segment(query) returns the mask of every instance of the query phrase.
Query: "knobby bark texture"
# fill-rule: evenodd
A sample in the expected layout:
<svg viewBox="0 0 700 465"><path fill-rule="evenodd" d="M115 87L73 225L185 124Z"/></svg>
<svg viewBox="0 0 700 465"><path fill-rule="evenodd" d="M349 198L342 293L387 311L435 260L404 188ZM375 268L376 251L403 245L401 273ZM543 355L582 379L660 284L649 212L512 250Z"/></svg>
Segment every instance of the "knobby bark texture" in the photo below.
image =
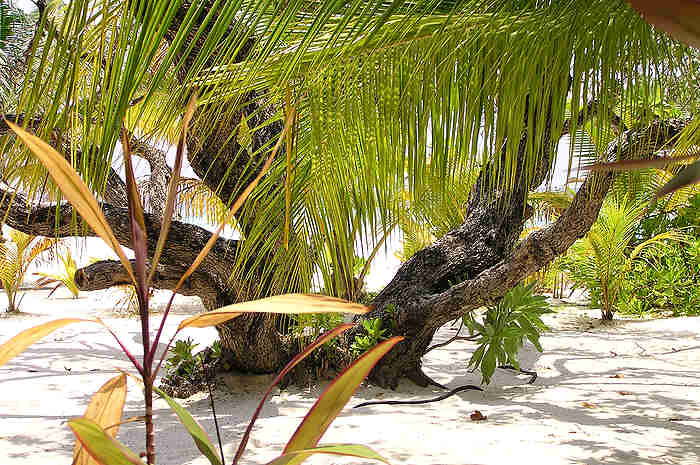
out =
<svg viewBox="0 0 700 465"><path fill-rule="evenodd" d="M550 226L531 234L520 243L513 239L516 230L521 231L524 218L517 215L517 205L511 205L511 214L501 216L505 221L494 219L495 211L490 212L489 220L484 220L484 210L472 210L462 225L429 247L419 252L403 265L392 281L373 301L377 309L369 316L390 321L386 308L389 304L398 309L398 333L406 336L406 341L397 346L379 362L371 377L380 385L394 387L402 377L407 377L424 386L431 382L421 369L421 360L436 330L442 325L482 306L492 304L529 275L539 270L563 253L578 239L583 237L596 219L614 177L613 172L598 172L588 176L577 192L569 208ZM623 159L649 155L665 146L675 138L688 122L680 120L657 121L640 131L627 131L607 148L607 160L614 160L616 156ZM456 271L460 277L457 284L451 285L449 277Z"/></svg>
<svg viewBox="0 0 700 465"><path fill-rule="evenodd" d="M467 214L462 224L408 260L373 302L375 309L363 318L381 318L392 323L392 334L405 336L405 340L389 352L371 374L371 380L380 385L393 388L405 377L423 386L432 381L422 372L421 360L437 328L467 312L496 301L527 276L548 264L587 232L596 218L613 178L611 173L592 173L579 189L571 205L554 224L519 241L521 231L532 210L527 203L527 193L541 185L551 168L555 144L551 120L545 123L543 148L534 167L525 175L525 153L527 134L523 133L515 156L519 170L514 185L505 186L499 179L491 179L495 172L490 165L483 167L466 207ZM281 123L261 125L275 111L261 95L251 93L243 98L247 103L235 112L220 109L227 116L219 120L214 128L194 127L187 139L187 157L194 171L225 203L230 203L259 171L282 130ZM246 315L217 327L229 363L234 369L256 373L276 372L294 355L297 345L280 332L278 319L272 315ZM230 280L231 266L238 244L235 240L218 239L214 248L179 293L200 296L207 310L248 299L245 287ZM0 190L0 209L6 213L5 222L17 230L44 236L94 236L80 221L75 225L75 213L69 205L33 205L17 193ZM154 281L155 288L171 289L211 236L209 231L174 220ZM685 125L686 121L658 120L642 130L627 130L615 119L621 134L607 149L607 159L637 157L650 154L671 141ZM129 225L124 182L113 170L109 175L102 209L120 244L130 247ZM76 280L81 290L96 290L127 283L128 279L120 263L104 260L79 270ZM164 197L171 174L162 150L132 136L134 152L148 161L152 172L150 196L157 203ZM162 212L155 208L146 218L149 258L154 253ZM249 145L244 148L236 135L244 118L249 127L263 127L253 132ZM165 39L172 38L179 27L189 2L185 2ZM180 71L182 79L193 62L186 60ZM238 53L242 60L253 45L252 41ZM245 238L247 217L239 217ZM193 45L195 50L202 45L206 32ZM213 109L203 105L196 112L202 114ZM595 104L589 104L587 114L595 113ZM352 338L352 331L343 344L347 348ZM0 123L0 137L8 128ZM565 134L571 123L564 124ZM512 156L502 151L500 157ZM255 204L247 210L255 212Z"/></svg>

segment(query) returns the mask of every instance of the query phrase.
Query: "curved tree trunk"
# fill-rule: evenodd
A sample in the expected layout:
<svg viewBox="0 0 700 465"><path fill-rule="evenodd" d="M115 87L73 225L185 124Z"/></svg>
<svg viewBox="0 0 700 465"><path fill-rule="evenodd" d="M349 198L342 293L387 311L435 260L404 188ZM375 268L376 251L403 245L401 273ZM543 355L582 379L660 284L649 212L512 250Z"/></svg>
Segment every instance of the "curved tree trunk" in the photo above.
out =
<svg viewBox="0 0 700 465"><path fill-rule="evenodd" d="M423 386L433 382L421 371L421 360L435 332L440 326L482 306L492 304L529 275L543 268L558 256L565 253L574 242L586 234L596 219L614 177L612 172L590 174L578 191L569 207L555 223L530 235L523 241L516 243L524 218L522 204L510 203L511 208L503 210L474 209L460 227L417 254L402 266L392 281L375 299L376 310L367 316L395 322L394 335L402 335L407 338L383 358L370 376L378 385L395 388L401 378L406 377ZM606 155L610 161L617 156L623 159L647 155L660 149L675 138L688 122L679 120L658 121L639 131L628 131L608 147ZM450 282L447 277L456 271L461 278ZM394 306L397 311L387 312L388 305Z"/></svg>
<svg viewBox="0 0 700 465"><path fill-rule="evenodd" d="M495 301L530 274L544 267L589 230L597 215L614 177L613 173L594 173L583 183L569 207L555 223L518 243L518 237L529 211L524 201L524 193L512 196L506 201L473 196L468 215L463 224L414 256L401 267L394 278L374 300L375 310L361 318L382 318L395 335L404 335L406 340L394 348L370 375L375 383L394 388L402 377L407 377L422 385L431 381L421 372L421 359L436 330L445 323L460 317L465 313ZM279 370L294 354L294 345L278 332L276 318L270 315L252 315L238 318L219 328L223 346L234 368L247 372L267 373ZM0 190L0 209L6 213L6 223L13 228L36 235L64 237L94 235L89 229L73 222L74 212L69 205L29 208L22 195ZM238 241L219 239L211 252L179 292L200 297L208 310L242 300L246 292L233 288L229 280L231 258ZM210 236L209 232L196 226L174 221L153 285L158 288L172 289L185 266L193 261ZM687 122L678 120L658 120L640 131L627 131L608 148L608 156L626 158L652 153L668 143L683 129ZM120 263L108 261L94 264L80 270L76 277L80 290L94 290L129 283ZM130 244L127 210L103 203L103 211L119 242L127 248ZM147 213L148 253L153 254L160 227L159 219ZM397 310L388 311L390 304Z"/></svg>
<svg viewBox="0 0 700 465"><path fill-rule="evenodd" d="M551 153L556 145L550 132L552 122L546 121L544 150L538 164L526 176L524 163L526 134L522 136L516 159L519 163L519 179L507 192L504 186L493 187L491 166L484 167L471 196L463 224L415 255L401 267L393 279L374 300L375 310L361 318L382 318L395 335L405 336L406 340L395 347L372 372L373 381L383 386L394 387L406 376L422 386L430 382L421 369L421 359L438 327L470 311L495 301L530 274L548 264L588 231L595 219L613 178L611 173L592 174L582 185L570 206L555 223L519 242L519 236L531 210L527 205L527 194L542 183L551 166ZM220 120L216 128L193 128L187 139L188 159L195 173L226 203L231 202L258 172L267 156L266 148L274 144L282 130L281 123L261 125L271 112L259 95L249 94L245 107ZM257 373L277 372L294 355L295 345L279 333L277 317L269 315L245 315L218 327L223 348L234 369ZM200 296L207 310L249 299L244 283L231 282L231 263L238 241L220 239L180 293ZM85 227L75 226L73 209L69 206L30 208L22 197L0 190L0 210L7 213L6 224L25 232L48 236L82 236L94 234ZM193 260L210 237L210 233L195 226L173 221L153 286L168 289L173 288L178 277ZM656 121L644 130L624 132L608 149L609 159L616 155L625 158L658 150L682 129L685 121ZM103 211L119 242L126 247L130 246L128 214L119 201L126 197L123 184L116 173L110 173L111 190L104 195ZM82 290L92 290L126 283L126 275L118 262L100 262L80 270L76 278ZM169 176L160 153L141 143L139 150L157 169L158 183L165 183ZM146 214L149 257L153 255L160 228L159 216ZM246 118L250 127L263 126L252 134L251 147L241 147L236 136L242 118ZM190 2L185 2L171 29L176 31ZM181 70L184 74L193 63L187 61ZM8 130L0 120L0 136ZM241 216L240 221L245 234L247 221ZM351 333L345 340L346 349L352 338ZM249 47L239 53L243 57L250 51ZM212 110L204 105L197 112Z"/></svg>

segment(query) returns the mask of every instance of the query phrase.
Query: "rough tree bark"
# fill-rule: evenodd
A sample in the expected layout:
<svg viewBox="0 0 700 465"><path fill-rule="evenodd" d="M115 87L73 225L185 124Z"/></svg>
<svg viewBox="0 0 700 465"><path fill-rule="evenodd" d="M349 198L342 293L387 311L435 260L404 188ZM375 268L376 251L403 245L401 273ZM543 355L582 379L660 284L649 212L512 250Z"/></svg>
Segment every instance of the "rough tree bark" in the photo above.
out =
<svg viewBox="0 0 700 465"><path fill-rule="evenodd" d="M595 220L613 178L611 173L592 174L584 182L570 206L555 223L519 242L518 238L532 209L527 205L527 194L544 180L550 167L553 143L546 144L538 164L528 176L522 175L507 193L502 185L494 192L490 165L484 168L471 195L463 224L415 255L401 267L393 279L374 301L375 310L363 318L389 318L387 307L393 305L394 334L406 336L406 340L394 348L371 373L372 380L381 386L394 387L405 376L422 385L429 383L421 368L421 360L436 330L445 323L479 307L493 302L530 274L542 268L586 233ZM195 173L226 203L236 197L249 179L255 176L267 155L263 148L274 144L282 129L278 122L254 132L250 150L240 146L235 134L243 117L251 127L259 126L272 112L259 95L249 94L246 107L219 122L214 130L193 129L187 140L188 158ZM278 370L293 356L294 347L278 331L274 315L251 315L237 318L218 328L224 346L234 369L265 374ZM208 310L247 299L245 290L230 281L231 259L238 241L219 239L216 245L180 293L199 296ZM31 207L21 195L0 190L0 210L7 213L5 222L17 230L47 236L85 236L93 234L83 226L75 226L73 209L68 205ZM174 220L154 283L157 288L172 289L177 278L192 261L210 237L210 232ZM685 121L654 121L644 130L623 132L607 151L607 156L627 158L651 153L670 141L684 127ZM111 171L102 209L120 244L129 247L130 239L123 181ZM126 277L120 263L107 261L91 265L79 271L77 281L82 290L95 290L125 283ZM137 151L155 167L155 181L165 189L170 173L161 151L137 140ZM149 256L153 253L160 228L159 215L146 215ZM523 134L516 159L523 168L526 134ZM551 121L546 121L545 139L551 141ZM183 16L172 25L172 32L176 31ZM0 121L0 137L8 131Z"/></svg>
<svg viewBox="0 0 700 465"><path fill-rule="evenodd" d="M380 385L394 387L403 376L423 386L431 381L421 371L421 359L438 327L472 310L493 303L530 274L541 269L567 250L576 240L584 236L596 219L614 177L612 172L590 174L576 194L571 204L554 224L530 235L527 239L516 244L511 235L516 230L521 230L523 218L505 214L510 219L504 222L484 220L482 212L473 209L461 226L416 255L402 266L394 278L374 301L377 309L368 316L387 319L386 305L394 305L398 310L398 332L408 338L384 357L371 376ZM639 131L627 131L607 148L607 160L613 160L617 156L624 159L652 154L673 140L688 122L680 120L660 120ZM451 285L443 278L453 273L456 268L462 277L457 284Z"/></svg>
<svg viewBox="0 0 700 465"><path fill-rule="evenodd" d="M401 378L406 377L423 386L430 381L421 371L421 359L437 328L465 313L494 301L527 276L545 266L586 233L597 217L600 207L613 179L613 173L598 173L590 175L579 189L571 205L553 225L530 235L524 242L516 241L530 210L524 200L525 189L509 197L508 201L480 194L479 183L486 182L486 170L478 182L470 201L469 212L463 224L414 256L401 267L394 278L374 300L375 310L365 317L388 319L387 306L394 305L395 334L406 336L406 341L396 346L372 372L372 379L381 386L395 387ZM271 316L233 319L238 324L219 327L223 343L228 349L235 368L252 372L270 372L278 369L292 356L292 345L284 343ZM7 225L28 233L47 236L84 236L93 234L82 226L73 224L73 210L69 205L29 208L22 195L0 190L0 209L5 212ZM229 283L230 258L238 242L220 239L202 265L180 292L201 297L207 309L239 301L241 297ZM201 228L175 221L154 283L155 287L171 289L180 275L207 241L211 233ZM650 154L668 144L685 126L686 120L658 120L642 130L624 132L607 150L607 157L633 158ZM79 271L77 280L82 290L94 290L127 283L125 273L118 262L98 262ZM128 247L130 242L127 210L103 203L103 210L120 243ZM160 226L159 219L148 213L146 219L149 242L149 253L153 253ZM544 174L539 174L526 183L535 186Z"/></svg>

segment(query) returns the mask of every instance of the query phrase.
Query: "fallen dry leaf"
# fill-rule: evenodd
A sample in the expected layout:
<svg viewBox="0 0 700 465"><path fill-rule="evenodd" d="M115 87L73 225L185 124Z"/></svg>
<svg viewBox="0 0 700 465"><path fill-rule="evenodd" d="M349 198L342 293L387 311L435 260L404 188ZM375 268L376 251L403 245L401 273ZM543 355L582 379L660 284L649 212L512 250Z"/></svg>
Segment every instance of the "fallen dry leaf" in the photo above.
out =
<svg viewBox="0 0 700 465"><path fill-rule="evenodd" d="M584 401L581 404L583 407L593 409L593 408L597 408L597 405Z"/></svg>
<svg viewBox="0 0 700 465"><path fill-rule="evenodd" d="M476 410L470 416L471 420L474 421L485 421L487 418L487 416L484 416L480 411Z"/></svg>
<svg viewBox="0 0 700 465"><path fill-rule="evenodd" d="M628 391L618 391L618 394L625 396L629 395L633 395L635 393Z"/></svg>
<svg viewBox="0 0 700 465"><path fill-rule="evenodd" d="M624 375L619 373L614 375L609 376L609 378L616 378L621 379L619 378L624 378Z"/></svg>

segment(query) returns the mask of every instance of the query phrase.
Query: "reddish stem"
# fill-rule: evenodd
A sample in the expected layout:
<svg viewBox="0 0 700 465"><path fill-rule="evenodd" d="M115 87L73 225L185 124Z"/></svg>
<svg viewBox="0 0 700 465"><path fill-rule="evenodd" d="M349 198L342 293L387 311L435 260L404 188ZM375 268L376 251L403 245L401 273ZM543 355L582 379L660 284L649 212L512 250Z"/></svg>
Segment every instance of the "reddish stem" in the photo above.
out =
<svg viewBox="0 0 700 465"><path fill-rule="evenodd" d="M144 370L140 363L138 361L133 355L124 345L115 333L108 327L104 326L110 333L115 339L121 348L124 353L129 359L135 367L139 373L143 376Z"/></svg>
<svg viewBox="0 0 700 465"><path fill-rule="evenodd" d="M170 299L164 311L158 330L155 335L153 343L150 347L149 352L149 359L152 364L154 358L160 338L164 328L165 322L169 314L170 309L171 309L176 292L173 291ZM158 371L169 346L172 342L172 338L167 347L165 351L159 362L157 367L154 372L154 378Z"/></svg>

